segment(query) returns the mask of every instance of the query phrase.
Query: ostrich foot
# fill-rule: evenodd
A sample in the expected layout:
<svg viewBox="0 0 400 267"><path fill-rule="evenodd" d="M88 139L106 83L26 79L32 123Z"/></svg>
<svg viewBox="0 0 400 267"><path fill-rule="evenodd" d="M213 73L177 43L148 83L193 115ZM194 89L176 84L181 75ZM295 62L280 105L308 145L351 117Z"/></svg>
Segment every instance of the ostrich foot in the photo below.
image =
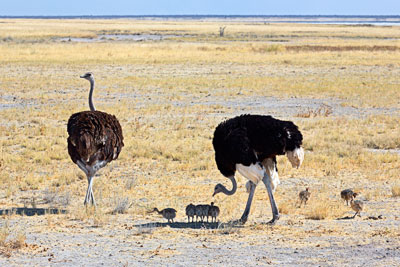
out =
<svg viewBox="0 0 400 267"><path fill-rule="evenodd" d="M237 220L231 221L232 224L237 225L244 225L247 221L247 217L246 219L242 219L242 218Z"/></svg>
<svg viewBox="0 0 400 267"><path fill-rule="evenodd" d="M272 219L265 224L267 224L273 226L271 225L275 225L275 224L280 218L279 214L278 216L274 217L272 218L274 219Z"/></svg>

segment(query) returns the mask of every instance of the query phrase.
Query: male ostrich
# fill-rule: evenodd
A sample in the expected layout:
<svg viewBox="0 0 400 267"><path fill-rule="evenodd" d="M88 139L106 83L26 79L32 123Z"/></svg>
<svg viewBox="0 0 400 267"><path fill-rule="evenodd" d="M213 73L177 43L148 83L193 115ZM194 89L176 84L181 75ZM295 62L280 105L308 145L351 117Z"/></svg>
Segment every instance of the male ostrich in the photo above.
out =
<svg viewBox="0 0 400 267"><path fill-rule="evenodd" d="M117 159L121 150L124 145L123 140L122 129L116 117L112 115L96 110L93 104L92 98L94 87L94 78L92 73L87 73L79 77L86 79L90 82L89 103L90 111L84 111L73 114L69 119L67 129L69 135L68 140L68 152L73 162L86 174L88 181L88 186L84 202L85 206L90 202L95 206L95 201L92 189L93 177L97 171L111 161Z"/></svg>
<svg viewBox="0 0 400 267"><path fill-rule="evenodd" d="M299 167L304 159L304 152L302 146L302 135L297 126L292 122L275 119L270 116L258 115L242 115L225 121L219 124L214 133L213 144L215 152L215 159L218 168L222 174L231 180L232 184L232 189L228 190L221 183L215 186L214 195L221 192L227 195L232 195L236 192L237 184L234 176L236 170L249 180L246 185L249 195L245 211L238 222L243 224L247 221L255 189L259 181L263 181L267 189L272 210L273 217L269 224L274 224L279 218L279 212L274 199L273 193L279 183L279 179L276 164L276 156L286 154L293 167Z"/></svg>

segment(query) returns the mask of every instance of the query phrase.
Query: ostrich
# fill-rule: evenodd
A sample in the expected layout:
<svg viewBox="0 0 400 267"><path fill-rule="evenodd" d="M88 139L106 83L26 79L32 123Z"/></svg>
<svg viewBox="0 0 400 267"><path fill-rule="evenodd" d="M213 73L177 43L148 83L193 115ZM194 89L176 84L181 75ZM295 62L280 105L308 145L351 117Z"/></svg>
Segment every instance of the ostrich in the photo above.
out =
<svg viewBox="0 0 400 267"><path fill-rule="evenodd" d="M276 119L270 116L260 115L241 115L225 121L219 124L214 132L213 145L215 152L215 159L218 168L223 175L231 180L233 189L229 190L221 184L216 185L214 191L213 196L221 192L227 195L232 195L236 192L237 184L234 176L236 170L249 180L246 185L249 195L245 210L242 216L237 222L243 224L247 221L256 186L261 180L265 185L268 192L270 204L272 209L273 217L268 223L273 225L279 218L279 212L275 202L273 194L279 182L276 164L276 156L286 154L293 167L299 168L304 158L304 151L302 147L302 135L297 126L292 121L284 121Z"/></svg>
<svg viewBox="0 0 400 267"><path fill-rule="evenodd" d="M122 130L120 124L115 116L96 110L94 106L92 98L94 87L94 79L93 74L89 72L80 77L90 81L89 103L90 111L84 111L73 114L69 119L67 129L69 135L68 140L68 152L73 162L87 175L88 185L84 202L84 206L90 202L92 205L96 206L92 188L94 175L98 170L106 165L113 160L117 159L122 148L124 146Z"/></svg>
<svg viewBox="0 0 400 267"><path fill-rule="evenodd" d="M208 221L208 217L209 205L205 205L199 204L201 205L196 205L195 208L196 222L198 222L198 218L200 217L201 222L204 222L204 218L207 217L207 221Z"/></svg>
<svg viewBox="0 0 400 267"><path fill-rule="evenodd" d="M166 208L160 211L156 208L153 208L155 209L151 212L156 212L161 215L166 219L168 220L168 222L169 224L171 220L172 224L174 222L173 220L176 216L176 210L172 208Z"/></svg>
<svg viewBox="0 0 400 267"><path fill-rule="evenodd" d="M309 200L311 193L309 190L308 186L307 188L299 193L300 203L299 208L300 208L302 203L304 202L304 207L306 206L306 202Z"/></svg>
<svg viewBox="0 0 400 267"><path fill-rule="evenodd" d="M351 204L351 208L356 212L353 217L354 219L357 214L361 217L360 213L363 209L364 204L363 203L361 200L357 200L351 199L350 204Z"/></svg>
<svg viewBox="0 0 400 267"><path fill-rule="evenodd" d="M217 218L220 212L220 210L218 206L214 206L214 202L211 202L211 204L209 208L208 215L211 216L211 223L213 222L217 222Z"/></svg>
<svg viewBox="0 0 400 267"><path fill-rule="evenodd" d="M351 189L346 189L340 192L342 193L340 194L342 199L346 201L346 205L348 206L349 202L350 201L354 199L358 194L353 192Z"/></svg>
<svg viewBox="0 0 400 267"><path fill-rule="evenodd" d="M188 206L187 204L186 211L185 209L186 213L187 217L188 215L188 223L190 223L190 218L192 218L192 223L194 220L194 215L196 214L196 210L195 205L194 206L191 202Z"/></svg>

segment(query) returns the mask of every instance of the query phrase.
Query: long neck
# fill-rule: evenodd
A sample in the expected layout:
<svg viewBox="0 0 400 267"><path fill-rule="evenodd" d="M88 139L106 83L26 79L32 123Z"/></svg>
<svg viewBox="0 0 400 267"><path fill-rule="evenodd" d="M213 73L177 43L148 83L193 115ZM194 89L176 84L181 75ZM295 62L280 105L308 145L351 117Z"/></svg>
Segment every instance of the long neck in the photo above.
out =
<svg viewBox="0 0 400 267"><path fill-rule="evenodd" d="M89 106L91 111L96 111L95 106L94 106L92 98L94 89L94 80L93 78L88 81L90 81L90 85L89 100Z"/></svg>
<svg viewBox="0 0 400 267"><path fill-rule="evenodd" d="M237 188L237 184L235 179L234 176L229 176L228 178L231 180L232 184L232 189L230 190L226 189L226 187L222 186L222 190L221 192L227 195L232 195L236 192Z"/></svg>
<svg viewBox="0 0 400 267"><path fill-rule="evenodd" d="M163 213L156 208L155 207L153 211L157 212L157 213L161 214Z"/></svg>

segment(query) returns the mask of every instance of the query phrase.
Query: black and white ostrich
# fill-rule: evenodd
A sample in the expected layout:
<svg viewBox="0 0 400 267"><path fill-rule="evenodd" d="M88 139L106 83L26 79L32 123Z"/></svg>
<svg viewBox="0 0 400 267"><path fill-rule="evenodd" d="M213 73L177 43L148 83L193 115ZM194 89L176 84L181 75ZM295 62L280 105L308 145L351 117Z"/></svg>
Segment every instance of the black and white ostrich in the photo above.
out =
<svg viewBox="0 0 400 267"><path fill-rule="evenodd" d="M86 174L88 181L88 186L84 202L86 206L90 201L92 205L96 205L95 202L92 187L94 174L100 169L113 160L117 159L122 148L124 146L123 139L122 129L119 122L115 116L96 110L93 104L92 98L94 87L94 78L92 73L87 73L80 77L86 79L90 82L89 103L90 111L84 111L71 115L68 122L67 129L69 135L68 140L68 152L73 162Z"/></svg>
<svg viewBox="0 0 400 267"><path fill-rule="evenodd" d="M246 185L249 195L245 211L238 222L243 224L247 221L255 189L259 182L263 181L267 189L272 210L273 217L269 224L274 224L279 218L279 212L274 199L273 193L279 183L279 179L276 164L276 156L286 154L293 167L299 168L304 158L304 151L302 147L302 135L297 126L292 121L284 121L276 119L270 116L260 115L242 115L230 119L223 122L218 125L214 133L213 144L215 151L215 158L217 166L221 173L232 181L232 189L228 190L221 184L216 185L214 191L213 196L221 192L227 195L232 195L236 192L237 184L234 176L236 170L249 180Z"/></svg>

